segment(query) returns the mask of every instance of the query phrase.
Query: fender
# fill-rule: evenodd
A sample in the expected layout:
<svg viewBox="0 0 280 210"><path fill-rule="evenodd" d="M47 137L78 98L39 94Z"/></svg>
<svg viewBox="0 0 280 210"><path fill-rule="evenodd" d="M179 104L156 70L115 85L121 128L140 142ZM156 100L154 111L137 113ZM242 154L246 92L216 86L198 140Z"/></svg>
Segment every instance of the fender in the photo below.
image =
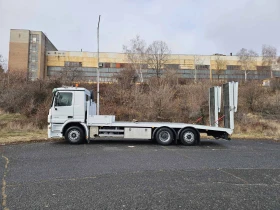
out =
<svg viewBox="0 0 280 210"><path fill-rule="evenodd" d="M87 127L86 123L79 123L84 127L85 131L85 136L86 140L89 140L90 139L88 125ZM89 143L89 142L88 141L88 143Z"/></svg>
<svg viewBox="0 0 280 210"><path fill-rule="evenodd" d="M89 130L86 124L86 123L80 121L72 120L67 120L63 125L61 131L62 134L64 130L67 125L71 123L76 123L82 125L83 129L84 127L85 133L85 137L87 141L89 138Z"/></svg>

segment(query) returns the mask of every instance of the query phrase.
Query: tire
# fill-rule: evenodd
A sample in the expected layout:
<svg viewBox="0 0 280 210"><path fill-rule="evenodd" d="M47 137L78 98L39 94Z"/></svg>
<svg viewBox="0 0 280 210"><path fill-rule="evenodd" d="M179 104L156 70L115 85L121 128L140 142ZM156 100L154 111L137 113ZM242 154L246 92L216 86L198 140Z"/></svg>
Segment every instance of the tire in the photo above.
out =
<svg viewBox="0 0 280 210"><path fill-rule="evenodd" d="M69 143L74 144L80 144L85 142L85 135L83 129L79 128L81 127L75 126L73 126L68 128L65 134L65 138Z"/></svg>
<svg viewBox="0 0 280 210"><path fill-rule="evenodd" d="M179 139L180 139L181 143L187 146L196 145L198 143L199 137L198 133L193 129L191 128L187 128L182 131L181 131Z"/></svg>
<svg viewBox="0 0 280 210"><path fill-rule="evenodd" d="M158 144L163 145L170 145L174 139L174 135L172 130L168 128L160 128L156 133L155 138Z"/></svg>

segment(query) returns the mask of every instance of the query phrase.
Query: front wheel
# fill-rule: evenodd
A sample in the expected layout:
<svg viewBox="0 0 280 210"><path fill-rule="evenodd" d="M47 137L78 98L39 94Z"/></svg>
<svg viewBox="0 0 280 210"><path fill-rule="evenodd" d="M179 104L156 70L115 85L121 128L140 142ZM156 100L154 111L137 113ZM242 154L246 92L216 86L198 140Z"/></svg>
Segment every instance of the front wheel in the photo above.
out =
<svg viewBox="0 0 280 210"><path fill-rule="evenodd" d="M83 129L79 128L81 127L75 126L71 126L73 127L68 128L65 134L65 138L69 143L74 144L80 144L85 142L85 135Z"/></svg>

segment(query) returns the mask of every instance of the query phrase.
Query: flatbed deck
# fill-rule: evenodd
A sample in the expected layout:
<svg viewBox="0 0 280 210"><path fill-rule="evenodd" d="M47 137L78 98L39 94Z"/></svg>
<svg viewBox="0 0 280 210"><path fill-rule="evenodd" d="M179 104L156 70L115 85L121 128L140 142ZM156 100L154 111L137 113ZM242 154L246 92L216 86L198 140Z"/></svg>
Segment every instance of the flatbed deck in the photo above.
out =
<svg viewBox="0 0 280 210"><path fill-rule="evenodd" d="M211 126L202 125L192 124L180 123L160 122L135 122L119 121L115 121L117 122L109 123L88 123L88 126L93 126L100 127L104 126L109 127L121 127L148 128L168 127L175 129L179 129L187 127L192 127L198 130L206 130L219 131L226 132L231 135L233 132L233 130L228 128L217 127Z"/></svg>

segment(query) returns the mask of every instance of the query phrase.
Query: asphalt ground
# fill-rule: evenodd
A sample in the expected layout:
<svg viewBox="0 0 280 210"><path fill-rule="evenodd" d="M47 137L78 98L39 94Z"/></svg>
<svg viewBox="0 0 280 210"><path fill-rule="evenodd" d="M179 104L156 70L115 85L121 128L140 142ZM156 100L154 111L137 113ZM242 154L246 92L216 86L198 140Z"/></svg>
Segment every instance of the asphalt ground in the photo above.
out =
<svg viewBox="0 0 280 210"><path fill-rule="evenodd" d="M101 140L82 145L70 145L65 142L48 142L0 146L0 177L2 181L1 191L2 209L122 209L242 209L280 209L280 143L270 141L234 140L230 141L208 140L202 140L201 145L188 147L182 145L162 146L146 141L113 141Z"/></svg>

